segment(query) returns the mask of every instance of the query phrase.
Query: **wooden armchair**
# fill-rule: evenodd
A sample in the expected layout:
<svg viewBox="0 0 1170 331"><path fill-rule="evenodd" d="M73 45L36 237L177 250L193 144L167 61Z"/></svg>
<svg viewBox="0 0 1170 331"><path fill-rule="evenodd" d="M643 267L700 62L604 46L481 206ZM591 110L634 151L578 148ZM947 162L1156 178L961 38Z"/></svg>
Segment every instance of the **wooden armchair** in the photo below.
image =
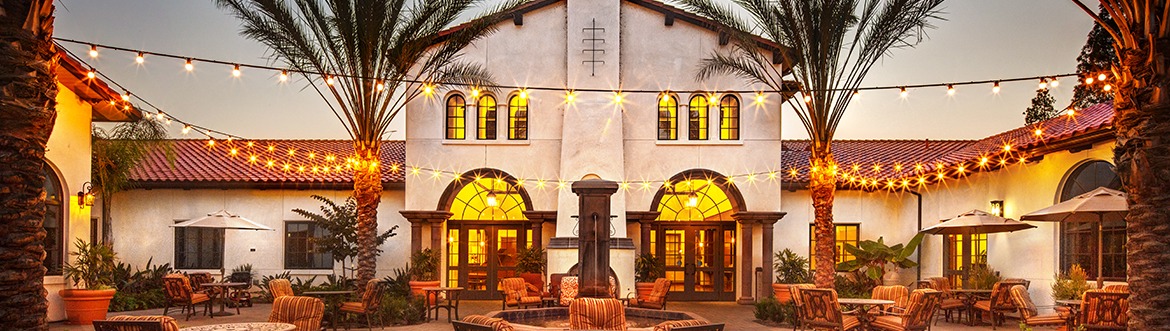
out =
<svg viewBox="0 0 1170 331"><path fill-rule="evenodd" d="M951 292L951 282L949 278L943 277L932 277L927 279L932 286L932 288L942 293L942 300L938 308L943 311L945 320L949 322L951 318L953 312L956 317L956 322L962 319L962 313L966 308L965 304Z"/></svg>
<svg viewBox="0 0 1170 331"><path fill-rule="evenodd" d="M195 305L203 303L204 309L204 315L210 315L211 303L210 296L205 293L196 293L191 286L187 277L181 274L170 274L163 277L164 291L167 297L166 307L164 309L163 316L168 313L170 308L176 306L181 307L183 312L187 313L186 319L189 320L190 317L195 314Z"/></svg>
<svg viewBox="0 0 1170 331"><path fill-rule="evenodd" d="M577 330L610 330L623 331L627 330L626 319L622 303L617 299L603 298L605 299L593 298L577 298L572 301L569 306L569 317L570 329Z"/></svg>
<svg viewBox="0 0 1170 331"><path fill-rule="evenodd" d="M523 278L516 277L512 278L507 278L500 280L499 289L503 295L502 305L502 309L506 310L509 307L523 308L532 307L539 307L542 303L541 296L530 296L525 282Z"/></svg>
<svg viewBox="0 0 1170 331"><path fill-rule="evenodd" d="M340 306L340 311L347 314L360 315L364 315L366 320L368 329L372 329L371 315L377 315L381 326L382 325L381 314L377 314L382 298L382 287L379 279L371 279L367 284L362 294L361 302L343 302Z"/></svg>
<svg viewBox="0 0 1170 331"><path fill-rule="evenodd" d="M1017 283L1009 289L1010 297L1019 311L1021 323L1030 327L1039 326L1067 326L1069 318L1067 311L1058 311L1058 314L1044 315L1039 315L1036 307L1031 299L1026 287L1021 284Z"/></svg>
<svg viewBox="0 0 1170 331"><path fill-rule="evenodd" d="M1077 319L1079 325L1084 326L1086 330L1126 330L1128 321L1128 292L1106 290L1090 290L1084 293L1081 309Z"/></svg>
<svg viewBox="0 0 1170 331"><path fill-rule="evenodd" d="M297 331L316 331L321 329L320 325L324 315L324 302L320 299L311 297L295 296L283 296L275 299L272 305L272 311L267 322L287 323L295 325Z"/></svg>
<svg viewBox="0 0 1170 331"><path fill-rule="evenodd" d="M1026 286L1020 282L1001 281L994 284L992 290L989 300L984 300L976 301L974 308L978 311L986 312L991 315L993 330L1005 320L1005 313L1014 312L1018 310L1016 305L1011 296L1010 289L1018 284L1026 290Z"/></svg>
<svg viewBox="0 0 1170 331"><path fill-rule="evenodd" d="M921 331L929 328L935 312L942 300L942 292L931 289L919 289L912 292L909 297L905 313L890 313L886 315L876 317L871 323L871 327L883 330L898 331Z"/></svg>
<svg viewBox="0 0 1170 331"><path fill-rule="evenodd" d="M857 317L846 315L841 311L836 290L831 289L809 288L799 290L800 296L802 303L801 323L804 327L808 327L815 330L824 329L845 331L849 330L860 329L860 323Z"/></svg>
<svg viewBox="0 0 1170 331"><path fill-rule="evenodd" d="M629 300L628 305L634 307L665 310L665 307L669 290L672 285L671 281L665 278L657 278L654 283L654 287L647 297L635 297Z"/></svg>

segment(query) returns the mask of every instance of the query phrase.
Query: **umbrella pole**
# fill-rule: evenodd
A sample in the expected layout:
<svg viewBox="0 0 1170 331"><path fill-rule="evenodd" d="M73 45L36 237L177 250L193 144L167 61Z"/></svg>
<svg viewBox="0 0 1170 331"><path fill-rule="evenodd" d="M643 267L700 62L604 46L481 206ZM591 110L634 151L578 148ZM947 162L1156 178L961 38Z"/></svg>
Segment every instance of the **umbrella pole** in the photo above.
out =
<svg viewBox="0 0 1170 331"><path fill-rule="evenodd" d="M1097 235L1098 233L1098 247L1097 245L1098 251L1097 262L1098 266L1097 275L1097 289L1103 289L1103 221L1103 214L1099 213L1098 212L1099 220L1097 223L1098 230Z"/></svg>

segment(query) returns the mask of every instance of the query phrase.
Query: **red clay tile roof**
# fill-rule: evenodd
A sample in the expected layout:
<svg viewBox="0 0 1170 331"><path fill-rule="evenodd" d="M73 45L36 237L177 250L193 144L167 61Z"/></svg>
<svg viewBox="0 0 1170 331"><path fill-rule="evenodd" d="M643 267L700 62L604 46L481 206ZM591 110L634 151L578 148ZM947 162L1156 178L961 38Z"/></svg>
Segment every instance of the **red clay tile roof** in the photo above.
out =
<svg viewBox="0 0 1170 331"><path fill-rule="evenodd" d="M246 142L230 142L219 140L214 148L209 147L207 140L173 140L174 158L173 163L167 161L167 156L161 151L156 151L151 154L131 172L131 180L140 188L196 188L205 187L222 188L237 187L344 188L352 185L352 171L312 171L313 162L307 162L307 152L315 151L314 160L323 160L330 154L335 155L340 165L345 165L345 157L353 154L352 143L348 140L254 140L254 147L249 149ZM401 141L385 141L381 150L381 163L385 165L402 164L405 160L405 143ZM391 171L391 166L382 166L382 181L386 184L404 184L403 171ZM289 158L287 153L289 148L295 149L298 156ZM234 146L237 150L237 157L230 156L230 151ZM257 161L254 165L249 160L251 155L257 155ZM267 160L274 160L275 167L266 167ZM290 164L291 171L285 171L281 168L286 163ZM267 146L275 146L275 152L267 152ZM297 169L302 164L307 167L303 172Z"/></svg>
<svg viewBox="0 0 1170 331"><path fill-rule="evenodd" d="M915 178L920 174L933 175L939 171L938 165L942 165L943 172L953 176L957 166L962 164L966 170L977 171L982 157L988 157L988 164L983 171L992 171L999 168L998 161L1006 156L1013 158L1008 162L1018 162L1018 158L1024 157L1030 160L1060 149L1056 148L1076 139L1096 134L1111 134L1113 111L1111 104L1100 104L1080 110L1074 117L1062 116L1028 126L1021 127L977 140L839 140L833 142L833 156L847 176L839 183L848 184L848 177L857 177L881 180ZM807 185L809 161L808 140L788 140L782 142L782 159L785 182L799 186ZM918 171L913 167L920 162L924 168ZM1011 146L1011 151L1005 154L1004 145ZM895 164L902 164L902 170L895 169ZM880 165L879 171L874 171L874 164ZM795 177L788 172L797 169ZM1039 137L1035 133L1037 129L1042 131ZM858 165L856 173L852 165Z"/></svg>

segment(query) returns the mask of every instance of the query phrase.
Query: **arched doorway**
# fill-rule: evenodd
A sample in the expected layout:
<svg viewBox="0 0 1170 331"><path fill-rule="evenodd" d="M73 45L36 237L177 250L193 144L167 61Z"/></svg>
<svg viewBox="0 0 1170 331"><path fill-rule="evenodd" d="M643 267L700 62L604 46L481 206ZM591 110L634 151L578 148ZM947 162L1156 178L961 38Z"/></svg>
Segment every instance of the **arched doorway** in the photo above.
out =
<svg viewBox="0 0 1170 331"><path fill-rule="evenodd" d="M466 288L462 297L469 299L500 299L497 285L502 278L517 277L516 269L517 257L521 250L532 247L534 236L530 223L523 212L532 209L531 201L526 191L518 185L515 178L501 171L492 169L481 169L468 172L459 177L448 186L439 205L439 210L451 211L452 215L447 224L446 286Z"/></svg>
<svg viewBox="0 0 1170 331"><path fill-rule="evenodd" d="M671 294L673 300L735 300L737 225L731 215L744 210L743 197L733 183L727 182L723 175L707 170L690 170L674 176L659 189L653 201L653 209L660 213L651 228L648 250L665 262L665 277L672 281Z"/></svg>

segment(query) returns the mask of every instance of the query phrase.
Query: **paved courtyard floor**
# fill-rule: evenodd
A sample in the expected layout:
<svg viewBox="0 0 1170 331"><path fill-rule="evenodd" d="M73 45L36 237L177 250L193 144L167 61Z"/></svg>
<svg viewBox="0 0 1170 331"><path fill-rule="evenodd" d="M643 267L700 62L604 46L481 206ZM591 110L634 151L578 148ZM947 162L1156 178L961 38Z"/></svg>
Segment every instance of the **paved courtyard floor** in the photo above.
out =
<svg viewBox="0 0 1170 331"><path fill-rule="evenodd" d="M791 330L791 327L771 327L756 323L753 314L753 307L748 305L740 305L730 302L674 302L668 304L668 309L693 312L709 320L726 323L728 330ZM211 318L201 315L192 316L188 321L175 308L169 314L176 318L183 327L225 323L266 321L271 310L271 304L257 304L253 307L240 309L241 315L226 316ZM472 314L480 314L500 309L500 301L465 301L461 303L460 316ZM452 330L445 317L445 313L441 311L439 320L417 325L387 328L395 330ZM945 322L940 322L931 328L935 331L991 330L990 326L973 327ZM88 331L93 330L92 326L80 326L68 325L62 322L55 322L50 325L50 330L61 331ZM161 315L162 309L115 313L109 315ZM1016 330L1015 321L1009 320L1006 325L1000 327L1001 330ZM365 329L354 324L354 329Z"/></svg>

